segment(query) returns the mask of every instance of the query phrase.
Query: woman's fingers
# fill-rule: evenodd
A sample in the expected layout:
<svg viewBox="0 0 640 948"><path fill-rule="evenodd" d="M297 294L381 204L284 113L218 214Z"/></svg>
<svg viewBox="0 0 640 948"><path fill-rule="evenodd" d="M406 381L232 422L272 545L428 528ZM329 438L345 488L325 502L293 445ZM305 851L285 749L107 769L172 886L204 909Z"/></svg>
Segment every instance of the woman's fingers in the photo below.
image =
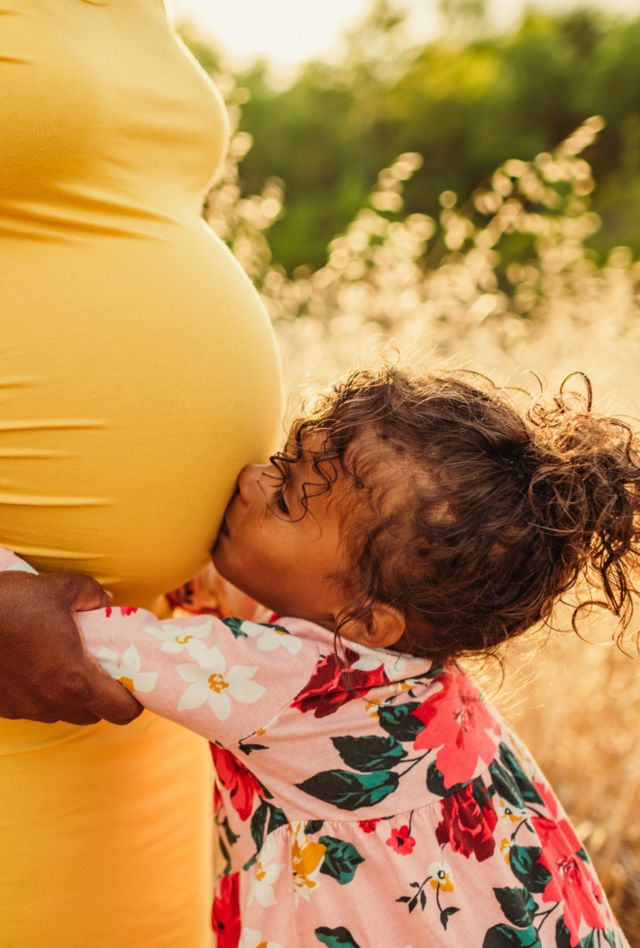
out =
<svg viewBox="0 0 640 948"><path fill-rule="evenodd" d="M65 601L72 610L83 611L108 607L112 601L112 596L92 577L82 574L61 574L50 574L40 577L50 584L54 593L59 595L61 601Z"/></svg>
<svg viewBox="0 0 640 948"><path fill-rule="evenodd" d="M119 682L111 677L96 664L91 662L96 672L90 681L91 697L85 708L101 718L115 725L126 725L135 719L142 712L143 707L127 689Z"/></svg>

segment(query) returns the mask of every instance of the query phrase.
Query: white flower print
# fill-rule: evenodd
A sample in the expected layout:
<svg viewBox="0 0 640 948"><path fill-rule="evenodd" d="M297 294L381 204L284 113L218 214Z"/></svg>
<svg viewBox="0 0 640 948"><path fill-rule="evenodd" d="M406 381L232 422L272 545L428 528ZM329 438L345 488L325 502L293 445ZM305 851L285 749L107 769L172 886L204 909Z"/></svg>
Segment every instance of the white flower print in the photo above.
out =
<svg viewBox="0 0 640 948"><path fill-rule="evenodd" d="M268 941L264 939L261 933L251 929L244 928L237 948L285 948L281 944L273 941Z"/></svg>
<svg viewBox="0 0 640 948"><path fill-rule="evenodd" d="M455 887L452 881L452 875L450 867L445 861L432 863L428 868L428 875L431 876L429 883L432 888L441 890L447 892L453 892Z"/></svg>
<svg viewBox="0 0 640 948"><path fill-rule="evenodd" d="M258 667L238 665L227 668L227 661L222 652L215 646L209 649L202 640L193 639L186 643L186 650L195 659L195 663L177 665L176 669L179 675L190 684L181 697L177 706L180 711L195 709L207 703L219 720L227 720L231 713L231 704L229 697L244 703L251 703L259 699L265 692L265 687L251 680Z"/></svg>
<svg viewBox="0 0 640 948"><path fill-rule="evenodd" d="M267 626L245 620L242 625L242 631L246 633L248 637L256 639L256 647L261 651L272 651L281 646L285 648L290 654L294 655L298 653L302 645L300 639L295 636L290 634L285 630L276 626Z"/></svg>
<svg viewBox="0 0 640 948"><path fill-rule="evenodd" d="M403 657L384 651L380 650L380 653L362 656L351 666L355 670L371 671L378 668L382 665L388 680L393 681L402 678L405 672L407 663Z"/></svg>
<svg viewBox="0 0 640 948"><path fill-rule="evenodd" d="M249 905L256 901L264 908L276 904L276 901L273 888L283 868L283 864L274 862L276 854L276 845L273 835L269 835L257 858L254 875L249 894Z"/></svg>
<svg viewBox="0 0 640 948"><path fill-rule="evenodd" d="M155 688L158 676L157 672L141 672L141 660L135 645L131 644L119 659L117 653L104 647L99 650L96 655L102 666L110 675L118 680L131 692L147 693Z"/></svg>
<svg viewBox="0 0 640 948"><path fill-rule="evenodd" d="M178 653L193 639L206 639L211 631L213 619L208 617L200 620L196 619L188 625L179 625L165 621L159 626L145 626L143 630L149 633L162 642L160 650L166 653Z"/></svg>

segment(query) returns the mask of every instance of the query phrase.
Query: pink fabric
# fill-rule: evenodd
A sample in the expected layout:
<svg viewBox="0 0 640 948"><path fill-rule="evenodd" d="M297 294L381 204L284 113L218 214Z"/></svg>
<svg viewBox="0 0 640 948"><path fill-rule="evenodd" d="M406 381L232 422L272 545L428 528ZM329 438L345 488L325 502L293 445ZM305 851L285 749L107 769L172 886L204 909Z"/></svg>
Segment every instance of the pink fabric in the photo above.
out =
<svg viewBox="0 0 640 948"><path fill-rule="evenodd" d="M213 915L219 948L310 948L314 945L401 948L499 948L511 945L574 948L579 945L628 947L582 846L549 786L528 753L458 667L433 668L422 659L348 644L341 663L336 659L332 634L307 621L286 617L271 625L246 620L199 616L160 621L144 610L112 608L79 615L84 641L108 672L125 683L147 707L209 738L217 773L217 823L227 864L217 886ZM29 568L7 551L0 552L0 569Z"/></svg>

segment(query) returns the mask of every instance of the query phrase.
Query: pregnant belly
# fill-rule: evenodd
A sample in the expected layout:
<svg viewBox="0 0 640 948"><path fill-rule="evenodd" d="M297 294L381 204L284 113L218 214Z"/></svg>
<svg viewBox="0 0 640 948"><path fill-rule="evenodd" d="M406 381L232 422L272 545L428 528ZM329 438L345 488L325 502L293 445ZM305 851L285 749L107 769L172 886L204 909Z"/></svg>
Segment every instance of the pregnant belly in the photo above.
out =
<svg viewBox="0 0 640 948"><path fill-rule="evenodd" d="M111 588L118 602L151 605L155 597L185 581L203 566L241 465L264 460L280 438L281 384L273 332L254 289L226 248L202 223L188 230L177 227L163 238L100 238L90 242L5 241L0 269L2 333L0 371L0 541L26 557L39 569L70 569L90 572Z"/></svg>

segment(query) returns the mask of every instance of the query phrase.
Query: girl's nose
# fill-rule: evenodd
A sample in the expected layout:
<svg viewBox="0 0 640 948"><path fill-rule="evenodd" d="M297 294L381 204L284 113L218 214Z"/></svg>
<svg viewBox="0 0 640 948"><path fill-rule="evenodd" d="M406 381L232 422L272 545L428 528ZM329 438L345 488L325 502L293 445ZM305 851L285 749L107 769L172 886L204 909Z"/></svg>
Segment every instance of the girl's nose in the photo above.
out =
<svg viewBox="0 0 640 948"><path fill-rule="evenodd" d="M269 469L270 465L264 465L252 464L244 467L241 471L237 480L237 488L241 498L247 505L251 501L262 473Z"/></svg>

